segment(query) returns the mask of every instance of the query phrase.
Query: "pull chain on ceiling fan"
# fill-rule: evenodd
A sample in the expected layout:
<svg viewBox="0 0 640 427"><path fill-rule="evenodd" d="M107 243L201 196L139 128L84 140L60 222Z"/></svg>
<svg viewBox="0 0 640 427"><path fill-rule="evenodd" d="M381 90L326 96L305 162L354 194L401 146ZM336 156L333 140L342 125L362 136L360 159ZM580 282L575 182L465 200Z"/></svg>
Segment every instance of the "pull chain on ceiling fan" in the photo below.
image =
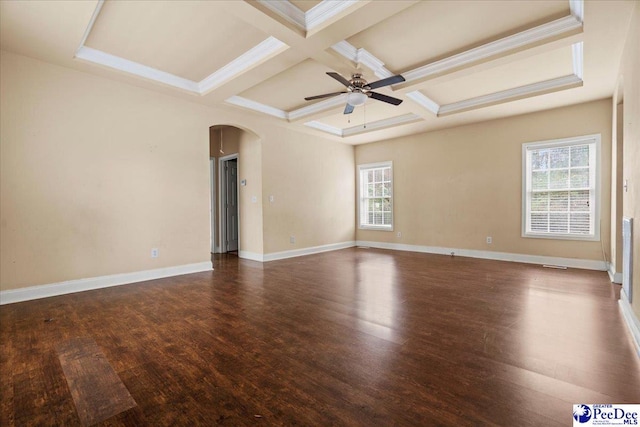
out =
<svg viewBox="0 0 640 427"><path fill-rule="evenodd" d="M351 80L348 80L336 72L327 72L326 74L343 84L348 90L307 97L304 99L308 101L317 99L328 98L344 94L348 94L344 114L351 114L355 106L359 106L365 104L367 97L394 105L398 105L404 102L400 99L372 91L372 89L383 87L406 81L402 75L396 75L370 83L363 79L361 74L353 74Z"/></svg>

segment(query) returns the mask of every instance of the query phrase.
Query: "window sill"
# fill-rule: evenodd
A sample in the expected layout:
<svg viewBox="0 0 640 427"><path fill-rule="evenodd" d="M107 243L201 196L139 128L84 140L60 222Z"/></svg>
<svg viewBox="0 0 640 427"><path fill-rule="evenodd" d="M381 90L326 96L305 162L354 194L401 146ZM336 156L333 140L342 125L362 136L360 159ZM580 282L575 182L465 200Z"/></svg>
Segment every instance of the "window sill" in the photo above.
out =
<svg viewBox="0 0 640 427"><path fill-rule="evenodd" d="M375 226L365 225L361 225L360 224L359 229L364 230L383 231L393 231L393 226Z"/></svg>
<svg viewBox="0 0 640 427"><path fill-rule="evenodd" d="M526 233L522 233L521 237L526 238L544 239L555 240L562 240L585 241L600 241L600 237L599 234L593 235L583 236L563 234L542 234Z"/></svg>

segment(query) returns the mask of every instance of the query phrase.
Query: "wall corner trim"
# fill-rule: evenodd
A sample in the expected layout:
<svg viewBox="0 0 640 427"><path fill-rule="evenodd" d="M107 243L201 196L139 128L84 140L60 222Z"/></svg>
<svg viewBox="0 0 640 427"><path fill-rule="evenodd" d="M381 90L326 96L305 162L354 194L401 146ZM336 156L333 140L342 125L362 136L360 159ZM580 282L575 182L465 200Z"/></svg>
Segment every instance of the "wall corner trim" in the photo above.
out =
<svg viewBox="0 0 640 427"><path fill-rule="evenodd" d="M277 260L302 256L337 250L353 247L356 245L356 241L347 241L345 242L337 243L305 248L266 254L263 255L263 261L267 262Z"/></svg>
<svg viewBox="0 0 640 427"><path fill-rule="evenodd" d="M0 291L0 305L8 304L37 299L115 286L181 275L213 270L212 261L204 262L126 273L60 282L4 291Z"/></svg>
<svg viewBox="0 0 640 427"><path fill-rule="evenodd" d="M607 271L611 282L617 284L622 284L622 273L620 272L616 272L614 267L612 263L608 263L608 267Z"/></svg>
<svg viewBox="0 0 640 427"><path fill-rule="evenodd" d="M580 259L545 256L522 254L500 252L466 249L414 245L367 241L356 241L357 246L386 249L427 253L445 255L450 255L453 253L458 256L493 260L545 265L555 265L568 267L601 271L607 271L607 265L604 261Z"/></svg>
<svg viewBox="0 0 640 427"><path fill-rule="evenodd" d="M624 319L628 329L634 342L637 355L640 357L640 322L636 316L630 304L624 291L621 291L618 303Z"/></svg>

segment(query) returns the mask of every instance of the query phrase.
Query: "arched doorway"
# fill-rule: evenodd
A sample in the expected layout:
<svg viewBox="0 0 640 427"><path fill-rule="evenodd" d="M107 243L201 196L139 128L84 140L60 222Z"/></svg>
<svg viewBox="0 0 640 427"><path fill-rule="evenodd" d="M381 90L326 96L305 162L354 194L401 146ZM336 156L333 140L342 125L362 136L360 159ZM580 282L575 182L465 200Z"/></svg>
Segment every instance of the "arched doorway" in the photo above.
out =
<svg viewBox="0 0 640 427"><path fill-rule="evenodd" d="M243 258L262 258L262 192L261 149L260 138L253 132L231 125L216 125L210 127L209 140L210 147L211 215L211 253L234 253Z"/></svg>

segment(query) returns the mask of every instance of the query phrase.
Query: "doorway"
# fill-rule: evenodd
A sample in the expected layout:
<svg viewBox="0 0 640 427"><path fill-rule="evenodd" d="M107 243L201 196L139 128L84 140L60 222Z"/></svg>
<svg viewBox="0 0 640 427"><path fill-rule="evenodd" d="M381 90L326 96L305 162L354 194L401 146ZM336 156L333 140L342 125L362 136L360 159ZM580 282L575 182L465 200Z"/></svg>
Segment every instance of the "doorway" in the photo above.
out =
<svg viewBox="0 0 640 427"><path fill-rule="evenodd" d="M214 157L210 157L210 192L211 190L210 198L210 225L211 229L210 238L211 241L210 246L210 251L212 254L216 252L216 189L216 162Z"/></svg>
<svg viewBox="0 0 640 427"><path fill-rule="evenodd" d="M238 252L239 242L239 214L238 191L238 154L233 154L219 158L220 208L221 219L220 224L220 247L222 253L233 252Z"/></svg>

